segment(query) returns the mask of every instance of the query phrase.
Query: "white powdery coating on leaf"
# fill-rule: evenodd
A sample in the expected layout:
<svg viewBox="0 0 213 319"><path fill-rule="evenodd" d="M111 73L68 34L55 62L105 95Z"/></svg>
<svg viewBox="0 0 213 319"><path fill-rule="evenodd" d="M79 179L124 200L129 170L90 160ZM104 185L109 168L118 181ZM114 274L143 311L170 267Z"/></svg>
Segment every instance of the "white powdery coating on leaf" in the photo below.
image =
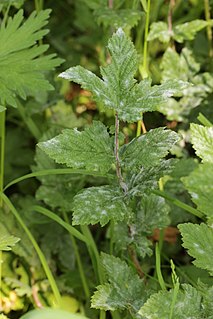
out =
<svg viewBox="0 0 213 319"><path fill-rule="evenodd" d="M65 79L69 79L70 77L68 73L67 72L63 72L61 73L57 76Z"/></svg>
<svg viewBox="0 0 213 319"><path fill-rule="evenodd" d="M119 28L116 33L116 35L121 36L125 35L124 34L124 30L123 32L122 28Z"/></svg>

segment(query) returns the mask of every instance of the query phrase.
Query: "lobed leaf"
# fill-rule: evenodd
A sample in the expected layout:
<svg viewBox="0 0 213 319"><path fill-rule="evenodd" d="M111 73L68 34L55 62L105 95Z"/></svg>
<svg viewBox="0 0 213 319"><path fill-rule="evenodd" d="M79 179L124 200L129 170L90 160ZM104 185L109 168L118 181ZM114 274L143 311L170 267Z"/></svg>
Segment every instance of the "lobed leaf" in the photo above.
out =
<svg viewBox="0 0 213 319"><path fill-rule="evenodd" d="M169 318L182 319L187 319L191 318L196 319L201 319L201 294L194 288L187 284L182 285L183 289L178 291L178 294L174 305L173 305L174 291L172 288L170 291L161 291L152 295L148 300L142 307L139 312L143 319L160 319L158 318L165 319ZM171 310L172 306L174 306L173 312L173 316L171 316Z"/></svg>
<svg viewBox="0 0 213 319"><path fill-rule="evenodd" d="M203 223L199 225L194 224L190 223L185 223L187 224L182 224L178 225L182 236L183 242L183 247L187 249L189 254L195 259L193 262L196 266L207 270L213 276L213 258L212 260L213 252L213 229L205 224Z"/></svg>
<svg viewBox="0 0 213 319"><path fill-rule="evenodd" d="M169 32L167 23L166 23L162 21L158 21L160 22L156 22L152 23L150 29L147 40L150 41L157 39L161 42L164 43L168 43L170 40L170 38L173 33L172 34Z"/></svg>
<svg viewBox="0 0 213 319"><path fill-rule="evenodd" d="M107 8L102 8L95 10L95 12L94 13L98 23L103 25L107 27L113 27L117 29L117 28L122 27L120 28L130 29L138 24L139 20L141 19L142 13L142 12L136 10L130 9L118 9L118 10L105 7Z"/></svg>
<svg viewBox="0 0 213 319"><path fill-rule="evenodd" d="M176 25L174 28L174 38L177 42L181 43L185 41L183 40L193 40L198 32L204 28L209 24L207 21L203 20L196 19L196 20L191 21L180 25Z"/></svg>
<svg viewBox="0 0 213 319"><path fill-rule="evenodd" d="M183 48L180 55L174 50L172 48L168 48L164 53L161 65L162 73L162 78L163 82L165 82L171 80L177 79L177 78L183 81L193 81L193 77L198 73L200 69L200 65L196 62L190 50L186 48Z"/></svg>
<svg viewBox="0 0 213 319"><path fill-rule="evenodd" d="M166 130L163 128L158 128L151 130L147 133L139 137L135 138L128 144L123 145L120 149L120 154L121 164L127 167L132 169L140 166L147 167L158 165L163 157L165 157L174 144L179 140L179 136L175 132L170 130Z"/></svg>
<svg viewBox="0 0 213 319"><path fill-rule="evenodd" d="M146 168L142 167L140 169L138 172L133 171L129 171L127 175L127 180L128 194L130 197L139 196L143 196L144 193L149 193L153 189L157 188L159 179L165 175L167 175L171 172L175 165L176 161L172 159L168 160L161 160L159 164L159 165L154 166Z"/></svg>
<svg viewBox="0 0 213 319"><path fill-rule="evenodd" d="M151 79L146 79L137 84L134 75L136 73L138 65L138 58L137 53L132 42L125 34L121 28L119 28L109 41L108 46L111 57L111 63L100 69L103 81L91 72L79 66L71 68L59 75L62 77L78 83L82 85L82 87L91 91L98 102L102 102L106 108L114 109L118 114L119 118L124 121L133 122L139 120L141 117L141 112L154 111L160 103L164 103L170 96L180 93L182 89L186 87L186 83L176 80L157 86L151 87Z"/></svg>
<svg viewBox="0 0 213 319"><path fill-rule="evenodd" d="M164 43L168 43L172 37L175 41L176 41L180 43L184 42L186 40L193 40L198 32L204 28L210 23L208 21L202 20L197 19L195 20L178 25L175 26L172 31L169 31L168 24L162 21L155 22L151 24L150 31L148 37L148 41L153 41L151 40L159 39L160 42Z"/></svg>
<svg viewBox="0 0 213 319"><path fill-rule="evenodd" d="M126 251L128 246L130 245L134 247L138 255L144 258L147 255L152 255L152 242L146 237L152 235L154 229L159 228L164 228L169 225L170 220L168 215L170 210L164 199L160 197L153 194L144 194L141 200L136 207L135 212L132 217L129 223L129 226L124 222L116 224L114 227L113 239L115 246L118 251Z"/></svg>
<svg viewBox="0 0 213 319"><path fill-rule="evenodd" d="M119 309L123 310L126 309L130 310L134 313L136 313L144 303L147 298L148 293L148 289L145 289L145 285L144 283L135 272L135 271L119 258L109 255L102 253L102 263L107 275L109 283L104 284L97 287L97 290L92 297L91 302L92 308L115 311L113 310Z"/></svg>
<svg viewBox="0 0 213 319"><path fill-rule="evenodd" d="M106 127L102 123L98 121L94 121L92 126L87 128L81 132L76 129L68 129L64 130L61 134L45 142L40 142L38 145L42 150L58 163L65 164L69 167L76 168L85 168L89 170L98 171L106 173L111 167L114 162L114 158L113 147L111 140Z"/></svg>
<svg viewBox="0 0 213 319"><path fill-rule="evenodd" d="M92 187L85 189L79 193L74 197L73 208L73 225L86 224L95 224L99 222L103 226L109 222L109 220L120 221L129 219L131 212L127 206L124 200L124 195L121 190L117 187L106 185L107 186Z"/></svg>
<svg viewBox="0 0 213 319"><path fill-rule="evenodd" d="M213 164L213 127L204 127L204 126L192 123L193 124L190 124L191 137L192 143L197 155L201 158L204 163L208 162Z"/></svg>

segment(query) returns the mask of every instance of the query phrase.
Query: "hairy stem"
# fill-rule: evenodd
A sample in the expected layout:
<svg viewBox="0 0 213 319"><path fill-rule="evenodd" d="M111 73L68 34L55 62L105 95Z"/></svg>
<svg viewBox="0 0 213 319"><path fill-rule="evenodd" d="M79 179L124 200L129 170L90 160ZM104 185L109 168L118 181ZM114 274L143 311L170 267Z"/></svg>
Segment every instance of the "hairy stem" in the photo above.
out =
<svg viewBox="0 0 213 319"><path fill-rule="evenodd" d="M211 10L209 2L209 0L204 0L205 14L205 18L208 23L207 28L207 35L209 46L209 57L213 57L213 53L212 40L212 27L210 23L211 21L211 13L210 15Z"/></svg>
<svg viewBox="0 0 213 319"><path fill-rule="evenodd" d="M123 177L121 171L119 155L119 123L118 114L116 111L115 118L115 143L114 141L115 146L115 150L114 150L116 162L116 174L120 185L124 192L126 193L128 189L126 184L123 179Z"/></svg>
<svg viewBox="0 0 213 319"><path fill-rule="evenodd" d="M0 193L0 195L3 200L14 216L28 237L37 253L44 270L45 273L48 279L49 283L51 287L57 303L59 306L61 303L61 296L59 291L55 280L44 255L34 237L27 226L25 224L23 220L20 216L16 209L6 195L2 193Z"/></svg>
<svg viewBox="0 0 213 319"><path fill-rule="evenodd" d="M129 246L128 248L128 252L132 261L137 272L141 279L142 278L144 277L144 274L142 270L141 266L137 257L137 255L134 249L132 248L134 247Z"/></svg>

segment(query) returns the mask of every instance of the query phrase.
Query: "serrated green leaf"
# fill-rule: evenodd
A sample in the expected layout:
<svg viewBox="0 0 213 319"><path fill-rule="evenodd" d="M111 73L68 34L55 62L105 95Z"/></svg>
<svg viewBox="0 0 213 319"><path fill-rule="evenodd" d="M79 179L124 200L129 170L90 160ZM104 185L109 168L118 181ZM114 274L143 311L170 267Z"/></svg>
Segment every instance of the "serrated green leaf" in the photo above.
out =
<svg viewBox="0 0 213 319"><path fill-rule="evenodd" d="M187 249L189 254L195 259L193 262L196 266L205 269L209 271L210 275L213 275L213 258L212 260L213 252L213 229L205 224L203 223L199 225L188 223L178 225L182 236L183 242L183 247Z"/></svg>
<svg viewBox="0 0 213 319"><path fill-rule="evenodd" d="M152 235L154 228L163 228L169 225L170 220L168 216L170 209L163 198L160 197L153 194L148 195L144 194L141 200L138 204L128 226L126 223L119 223L114 226L113 239L115 246L118 251L125 251L129 245L133 246L139 256L144 258L147 255L152 255L152 242L146 237Z"/></svg>
<svg viewBox="0 0 213 319"><path fill-rule="evenodd" d="M141 200L141 202L138 208L136 220L135 224L137 225L138 231L140 230L147 234L151 234L155 228L164 228L169 225L169 221L170 221L168 216L170 209L163 198L155 195L153 194L145 195L145 193Z"/></svg>
<svg viewBox="0 0 213 319"><path fill-rule="evenodd" d="M139 222L139 220L135 218L134 217L134 222L129 223L129 227L126 222L122 222L115 224L114 228L114 232L112 236L112 239L114 243L115 247L115 251L119 253L122 252L127 251L128 247L129 248L131 249L133 246L138 255L139 256L144 258L146 255L151 256L152 254L152 244L151 240L148 239L143 231L137 227L137 222Z"/></svg>
<svg viewBox="0 0 213 319"><path fill-rule="evenodd" d="M106 185L107 186L92 187L85 189L74 197L73 208L73 225L86 224L95 224L99 222L103 226L109 222L109 220L120 221L129 219L131 212L125 203L124 199L124 195L120 189L115 187Z"/></svg>
<svg viewBox="0 0 213 319"><path fill-rule="evenodd" d="M192 143L198 157L199 156L202 160L203 163L208 162L213 164L213 127L204 127L204 126L192 123L191 125L190 123L191 139Z"/></svg>
<svg viewBox="0 0 213 319"><path fill-rule="evenodd" d="M213 319L213 302L212 304L213 296L213 286L209 287L209 285L207 284L202 284L204 283L200 281L199 283L198 281L198 288L203 296L203 300L202 304L203 310L203 314L202 318ZM209 284L209 281L208 282Z"/></svg>
<svg viewBox="0 0 213 319"><path fill-rule="evenodd" d="M76 129L68 129L64 130L61 134L45 142L38 143L38 146L47 154L58 163L65 164L69 167L76 168L85 168L89 170L98 171L106 173L111 167L114 162L114 158L113 147L110 137L105 126L100 122L94 121L92 126L87 128L81 132Z"/></svg>
<svg viewBox="0 0 213 319"><path fill-rule="evenodd" d="M132 268L131 268L123 261L119 258L105 254L102 254L102 263L107 275L109 283L102 285L97 287L97 290L92 297L91 302L91 307L106 310L113 310L119 309L123 310L126 309L130 310L134 313L136 313L144 303L147 298L149 292L145 287L144 283L135 272Z"/></svg>
<svg viewBox="0 0 213 319"><path fill-rule="evenodd" d="M128 194L130 197L139 196L143 196L144 193L148 193L153 189L157 188L159 179L165 175L167 175L171 172L175 165L176 161L172 159L168 160L163 160L156 166L145 168L143 167L137 172L132 171L127 173L127 180Z"/></svg>
<svg viewBox="0 0 213 319"><path fill-rule="evenodd" d="M172 305L174 290L166 291L161 291L152 295L140 310L139 313L144 319L166 319L170 318L181 319L187 319L191 318L196 319L201 319L201 295L196 289L189 285L185 284L181 286L185 289L183 290L179 290L176 301L174 307L173 314L172 318L170 313Z"/></svg>
<svg viewBox="0 0 213 319"><path fill-rule="evenodd" d="M184 40L193 40L197 33L198 32L204 28L209 24L207 21L197 19L183 24L177 25L174 27L172 31L169 31L168 24L162 21L155 22L151 24L150 31L148 37L148 41L151 41L157 39L163 43L168 43L172 37L175 41L176 41L180 43L184 42Z"/></svg>
<svg viewBox="0 0 213 319"><path fill-rule="evenodd" d="M12 247L21 239L10 235L2 235L1 233L0 238L0 251L7 251L12 250Z"/></svg>
<svg viewBox="0 0 213 319"><path fill-rule="evenodd" d="M193 40L197 33L208 25L208 22L204 20L201 20L197 19L180 25L176 25L174 28L174 38L177 42L181 43L185 41L183 40Z"/></svg>
<svg viewBox="0 0 213 319"><path fill-rule="evenodd" d="M179 140L179 136L174 132L170 130L166 130L163 128L158 128L151 130L145 134L137 138L135 138L128 144L123 145L120 149L120 155L121 165L124 165L124 167L128 167L132 169L140 166L147 167L154 166L160 163L160 160L167 155L169 151L175 143Z"/></svg>
<svg viewBox="0 0 213 319"><path fill-rule="evenodd" d="M170 40L171 35L173 35L173 32L172 34L169 32L167 23L166 23L162 21L158 21L160 22L156 22L152 23L150 29L148 37L148 41L153 41L151 40L160 39L158 40L164 43L168 43Z"/></svg>
<svg viewBox="0 0 213 319"><path fill-rule="evenodd" d="M0 53L0 93L1 91L0 100L1 104L4 105L8 104L16 107L16 97L19 96L24 99L29 95L34 95L42 91L51 90L52 88L49 82L45 79L44 72L50 70L62 63L62 59L56 59L54 54L43 56L41 55L48 49L48 45L43 45L37 46L36 43L48 33L48 30L42 28L47 24L50 12L50 10L45 10L38 13L33 12L27 20L23 24L23 10L19 10L17 14L12 18L10 17L6 26L2 23L0 30L0 40L1 44Z"/></svg>
<svg viewBox="0 0 213 319"><path fill-rule="evenodd" d="M132 42L130 40L125 34L122 29L119 28L109 41L108 46L111 56L111 63L105 67L101 67L101 73L103 81L91 72L79 66L71 68L59 75L62 77L81 84L83 88L91 91L98 102L102 102L106 108L114 109L118 114L119 118L124 121L133 122L139 120L141 117L141 112L154 111L160 103L164 103L171 96L180 92L187 85L184 82L175 80L158 86L151 87L151 79L146 79L137 84L134 75L136 73L138 65L138 57Z"/></svg>
<svg viewBox="0 0 213 319"><path fill-rule="evenodd" d="M203 104L208 97L213 91L213 77L208 73L198 73L200 70L200 65L195 60L192 53L188 48L184 48L179 55L174 49L168 48L165 53L163 57L161 65L162 71L162 82L172 80L177 78L183 81L187 81L193 84L185 88L182 92L182 97L178 101L174 99L170 98L166 104L160 104L157 109L161 112L166 115L168 119L173 120L184 121L188 121L188 116L191 110Z"/></svg>
<svg viewBox="0 0 213 319"><path fill-rule="evenodd" d="M211 163L206 163L204 164L200 164L197 169L194 170L189 176L182 178L182 180L186 188L191 195L192 199L192 200L197 206L198 210L199 210L209 217L213 217L213 208L212 210L213 204L213 164Z"/></svg>
<svg viewBox="0 0 213 319"><path fill-rule="evenodd" d="M85 180L83 176L72 175L71 174L67 175L61 175L43 176L37 177L41 183L39 187L36 192L36 200L42 200L53 209L59 208L63 211L68 212L72 209L72 200L74 196L79 191L83 188L85 184ZM47 169L56 169L61 166L56 163L48 156L41 150L37 147L35 158L36 165L32 166L32 171L39 171ZM33 217L38 219L38 216ZM31 221L33 218L31 215Z"/></svg>
<svg viewBox="0 0 213 319"><path fill-rule="evenodd" d="M189 81L193 80L193 76L198 72L199 72L200 68L199 64L196 62L190 50L186 48L183 48L180 55L173 49L172 48L168 48L164 53L161 65L161 69L163 70L162 74L162 78L163 82L170 80L177 79L177 78L183 81Z"/></svg>
<svg viewBox="0 0 213 319"><path fill-rule="evenodd" d="M108 27L110 26L116 29L120 27L128 30L137 25L142 16L142 12L131 9L119 9L117 10L106 7L107 8L103 8L97 9L94 13L98 23Z"/></svg>

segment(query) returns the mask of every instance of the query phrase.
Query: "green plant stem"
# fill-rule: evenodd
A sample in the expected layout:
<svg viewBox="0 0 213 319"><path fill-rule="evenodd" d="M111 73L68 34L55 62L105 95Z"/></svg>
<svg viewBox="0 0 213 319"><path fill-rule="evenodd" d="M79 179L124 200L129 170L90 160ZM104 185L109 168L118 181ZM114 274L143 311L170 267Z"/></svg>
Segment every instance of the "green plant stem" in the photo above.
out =
<svg viewBox="0 0 213 319"><path fill-rule="evenodd" d="M146 17L145 28L144 37L143 56L143 63L141 69L139 66L139 70L142 77L144 79L148 77L148 41L147 41L149 29L150 13L151 4L151 0L148 0L147 3ZM143 114L141 114L141 121L140 119L137 123L137 136L138 138L141 134L143 125L144 125L142 118L143 118ZM146 132L146 129L145 130Z"/></svg>
<svg viewBox="0 0 213 319"><path fill-rule="evenodd" d="M66 222L60 217L46 208L36 205L31 207L31 210L42 214L55 221L56 222L68 231L71 235L87 244L88 242L87 237L85 236L80 232L68 223Z"/></svg>
<svg viewBox="0 0 213 319"><path fill-rule="evenodd" d="M43 9L43 0L34 0L35 10L36 8L37 13Z"/></svg>
<svg viewBox="0 0 213 319"><path fill-rule="evenodd" d="M176 301L177 299L180 286L179 279L176 274L175 270L175 266L172 260L169 262L171 262L172 274L172 280L174 288L173 289L173 293L172 300L170 308L170 312L169 319L173 319L174 310Z"/></svg>
<svg viewBox="0 0 213 319"><path fill-rule="evenodd" d="M109 174L103 174L96 172L90 172L85 170L81 170L69 168L65 168L63 169L52 169L42 170L27 174L15 179L9 183L5 186L4 191L13 185L27 179L35 177L52 175L56 175L73 174L79 174L95 176L102 177L106 177L111 179L116 177L113 176L115 175Z"/></svg>
<svg viewBox="0 0 213 319"><path fill-rule="evenodd" d="M166 193L161 191L155 190L154 190L151 192L166 199L173 203L175 205L181 208L199 218L204 219L204 217L203 213L202 213L196 209L176 199L172 197Z"/></svg>
<svg viewBox="0 0 213 319"><path fill-rule="evenodd" d="M88 250L90 254L90 255L96 275L99 280L100 284L103 284L104 280L104 275L103 268L100 261L100 256L95 242L88 226L86 225L80 225L82 232L87 238L88 243L89 245ZM106 313L104 310L100 310L100 319L105 319L106 317Z"/></svg>
<svg viewBox="0 0 213 319"><path fill-rule="evenodd" d="M201 124L202 124L207 127L212 127L213 125L202 113L199 113L198 117L197 118Z"/></svg>
<svg viewBox="0 0 213 319"><path fill-rule="evenodd" d="M41 135L41 133L39 129L35 123L32 119L32 118L26 115L25 110L22 104L17 99L17 107L21 116L23 120L26 124L29 130L34 137L37 141L40 139Z"/></svg>
<svg viewBox="0 0 213 319"><path fill-rule="evenodd" d="M36 241L32 234L15 208L9 199L5 194L1 193L0 192L0 196L11 211L25 232L32 244L37 253L44 270L55 297L58 306L60 306L61 302L61 296L54 278L52 273L49 267L46 259L44 255Z"/></svg>
<svg viewBox="0 0 213 319"><path fill-rule="evenodd" d="M81 278L82 283L85 295L85 296L88 300L90 297L90 292L86 277L84 271L84 269L82 265L80 254L78 249L78 245L77 244L74 236L70 232L70 236L72 244L75 254L78 267L80 276ZM63 217L66 223L69 224L69 220L66 212L63 212Z"/></svg>
<svg viewBox="0 0 213 319"><path fill-rule="evenodd" d="M0 113L0 138L1 142L0 155L0 192L4 191L3 190L4 184L4 167L5 149L5 123L6 111L4 111ZM2 205L2 199L0 199L0 208Z"/></svg>
<svg viewBox="0 0 213 319"><path fill-rule="evenodd" d="M162 290L166 290L166 286L162 275L161 268L161 260L159 246L157 242L155 247L156 261L156 269L158 280Z"/></svg>
<svg viewBox="0 0 213 319"><path fill-rule="evenodd" d="M91 247L93 255L94 255L93 259L95 262L94 261L96 273L99 280L100 284L103 284L104 280L104 275L102 266L100 260L100 256L97 247L90 230L88 226L86 225L80 225L82 232L87 239L87 244L88 242L89 247Z"/></svg>
<svg viewBox="0 0 213 319"><path fill-rule="evenodd" d="M146 18L145 27L144 42L143 59L143 68L142 77L144 78L148 77L148 41L147 41L149 29L150 14L151 0L148 0L147 3L147 7Z"/></svg>
<svg viewBox="0 0 213 319"><path fill-rule="evenodd" d="M213 57L213 53L212 40L212 31L211 20L210 7L209 0L204 0L205 14L205 18L208 23L207 28L207 35L209 46L209 57Z"/></svg>

